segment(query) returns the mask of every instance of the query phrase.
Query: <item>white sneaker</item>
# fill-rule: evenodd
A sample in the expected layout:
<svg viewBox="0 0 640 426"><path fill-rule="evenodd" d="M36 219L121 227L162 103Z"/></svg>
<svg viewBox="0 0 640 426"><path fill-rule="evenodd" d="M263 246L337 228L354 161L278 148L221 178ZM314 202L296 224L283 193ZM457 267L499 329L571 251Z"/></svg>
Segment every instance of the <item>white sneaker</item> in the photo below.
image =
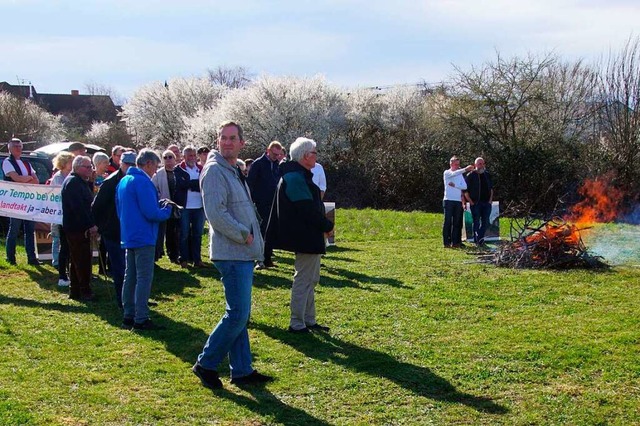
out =
<svg viewBox="0 0 640 426"><path fill-rule="evenodd" d="M69 287L70 283L70 280L59 279L58 284L59 287Z"/></svg>

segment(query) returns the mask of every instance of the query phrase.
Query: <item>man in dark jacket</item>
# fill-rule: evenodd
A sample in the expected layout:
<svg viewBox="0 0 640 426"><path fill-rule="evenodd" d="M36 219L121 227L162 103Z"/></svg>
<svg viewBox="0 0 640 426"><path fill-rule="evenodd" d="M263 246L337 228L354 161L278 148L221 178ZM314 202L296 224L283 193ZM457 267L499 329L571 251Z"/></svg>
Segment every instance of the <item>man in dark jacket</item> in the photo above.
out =
<svg viewBox="0 0 640 426"><path fill-rule="evenodd" d="M125 270L125 249L121 248L120 235L120 225L116 207L116 187L127 171L130 166L135 165L136 154L133 152L124 152L120 159L119 169L108 177L103 183L92 204L92 213L102 239L105 245L109 258L111 270L118 306L122 309L122 292Z"/></svg>
<svg viewBox="0 0 640 426"><path fill-rule="evenodd" d="M493 197L493 185L490 174L486 171L484 158L478 157L475 161L475 170L471 171L465 178L467 189L464 194L466 201L470 203L470 208L473 220L473 228L474 242L478 245L483 245L486 231L489 228Z"/></svg>
<svg viewBox="0 0 640 426"><path fill-rule="evenodd" d="M315 141L305 138L298 138L290 147L291 161L281 164L282 177L277 188L277 198L272 210L269 221L268 236L272 238L274 248L295 252L294 275L291 296L291 314L289 332L306 333L310 331L326 331L330 329L317 323L316 318L314 288L319 281L321 256L325 253L325 234L333 229L333 223L326 218L319 188L313 183L311 170L316 162L317 154Z"/></svg>
<svg viewBox="0 0 640 426"><path fill-rule="evenodd" d="M257 265L256 269L262 269L274 266L272 259L273 248L270 241L266 236L266 228L277 185L280 178L279 164L284 155L282 145L277 141L272 141L268 146L265 153L253 162L248 174L247 180L251 193L252 198L261 217L261 233L265 239L264 262Z"/></svg>
<svg viewBox="0 0 640 426"><path fill-rule="evenodd" d="M91 211L91 205L93 198L93 193L90 187L89 180L93 172L91 158L84 156L76 156L73 161L71 173L64 180L61 192L61 196L63 211L63 229L68 243L71 261L69 295L70 299L88 301L93 299L93 294L90 286L92 263L92 256L91 239L97 236L98 232Z"/></svg>

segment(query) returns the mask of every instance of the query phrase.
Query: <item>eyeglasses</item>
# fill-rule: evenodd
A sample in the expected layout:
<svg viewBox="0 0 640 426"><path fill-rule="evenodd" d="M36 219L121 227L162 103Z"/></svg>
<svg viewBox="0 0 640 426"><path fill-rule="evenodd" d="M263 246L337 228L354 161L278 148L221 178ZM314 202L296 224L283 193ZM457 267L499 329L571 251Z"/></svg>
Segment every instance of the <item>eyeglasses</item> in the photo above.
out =
<svg viewBox="0 0 640 426"><path fill-rule="evenodd" d="M92 168L94 166L90 165L80 165L80 167L88 168Z"/></svg>
<svg viewBox="0 0 640 426"><path fill-rule="evenodd" d="M311 154L312 154L317 156L318 152L316 151L312 151L308 153Z"/></svg>
<svg viewBox="0 0 640 426"><path fill-rule="evenodd" d="M166 155L168 156L165 156L162 158L166 160L171 159L175 159L175 157L173 156Z"/></svg>

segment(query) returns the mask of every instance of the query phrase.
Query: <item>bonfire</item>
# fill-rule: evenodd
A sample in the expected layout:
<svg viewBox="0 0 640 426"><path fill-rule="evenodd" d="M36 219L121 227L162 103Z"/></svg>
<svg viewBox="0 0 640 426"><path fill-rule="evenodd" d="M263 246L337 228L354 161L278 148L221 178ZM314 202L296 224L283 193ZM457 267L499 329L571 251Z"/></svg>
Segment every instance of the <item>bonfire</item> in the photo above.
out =
<svg viewBox="0 0 640 426"><path fill-rule="evenodd" d="M594 223L604 223L613 221L620 210L620 203L623 198L621 192L611 185L609 179L586 180L579 192L582 200L571 208L568 214L553 217L547 220L537 220L529 216L519 220L511 220L511 241L499 247L494 254L481 256L484 260L503 267L524 268L568 269L573 268L607 268L608 266L601 257L590 254L583 241L581 233L591 228Z"/></svg>

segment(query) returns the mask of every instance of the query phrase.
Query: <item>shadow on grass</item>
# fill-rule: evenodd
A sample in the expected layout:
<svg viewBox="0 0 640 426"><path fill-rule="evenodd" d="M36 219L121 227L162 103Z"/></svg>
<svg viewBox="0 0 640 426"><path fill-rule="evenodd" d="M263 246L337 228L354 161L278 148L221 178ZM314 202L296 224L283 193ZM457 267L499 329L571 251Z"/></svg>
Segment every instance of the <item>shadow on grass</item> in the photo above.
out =
<svg viewBox="0 0 640 426"><path fill-rule="evenodd" d="M269 418L268 423L296 426L301 425L328 425L330 424L309 414L302 410L288 406L265 388L260 386L251 387L248 386L241 388L251 394L251 397L249 397L231 392L225 389L212 391L215 396L227 399L238 405L245 407L257 414Z"/></svg>
<svg viewBox="0 0 640 426"><path fill-rule="evenodd" d="M325 287L334 287L338 288L345 287L351 287L360 288L371 291L374 289L368 288L364 288L359 284L384 285L399 288L411 288L400 281L393 278L371 276L350 270L342 268L327 266L321 267L321 285ZM338 277L335 278L322 276L322 272L323 270Z"/></svg>
<svg viewBox="0 0 640 426"><path fill-rule="evenodd" d="M509 409L494 402L489 397L479 397L458 391L451 383L434 373L428 368L414 365L399 361L391 355L345 342L324 333L318 334L294 335L282 329L263 324L252 323L252 328L262 331L268 336L290 346L311 358L326 362L330 362L357 372L365 373L373 377L380 377L388 380L420 396L443 402L464 404L480 412L495 414L506 414Z"/></svg>
<svg viewBox="0 0 640 426"><path fill-rule="evenodd" d="M355 248L351 248L337 245L333 245L326 248L327 255L329 255L332 253L351 252L351 251L356 252L363 251Z"/></svg>
<svg viewBox="0 0 640 426"><path fill-rule="evenodd" d="M384 277L377 277L338 267L327 266L327 262L323 260L320 272L320 286L332 288L355 288L373 292L380 292L376 289L365 285L383 285L398 288L413 288L396 279ZM290 266L291 276L287 277L275 276L258 272L254 276L254 286L260 288L290 288L292 283L294 258L279 258L277 263L281 265L286 265Z"/></svg>
<svg viewBox="0 0 640 426"><path fill-rule="evenodd" d="M204 331L181 322L172 319L158 312L153 312L154 321L166 327L166 330L136 332L142 337L153 339L164 344L166 350L183 361L190 364L194 363L196 358L208 336ZM80 304L76 302L69 304L57 302L44 302L28 299L0 295L0 305L13 305L21 307L33 308L58 311L64 313L88 314L97 316L107 323L115 328L120 328L122 321L122 312L109 303L105 302L89 302Z"/></svg>
<svg viewBox="0 0 640 426"><path fill-rule="evenodd" d="M184 288L192 288L202 286L198 277L210 279L215 281L219 280L219 275L214 267L208 268L181 270L164 269L162 266L156 265L154 272L154 280L152 290L154 298L160 300L168 300L168 295L179 294L183 297L193 297L184 293Z"/></svg>
<svg viewBox="0 0 640 426"><path fill-rule="evenodd" d="M154 279L152 287L152 298L160 300L169 300L168 295L175 294L179 294L183 297L190 297L183 292L185 288L200 286L200 282L196 276L188 271L165 269L160 266L156 265L154 272ZM33 282L37 283L40 288L46 290L64 294L68 294L68 288L61 288L57 286L58 276L58 272L50 267L42 265L42 266L31 267L23 270ZM112 279L104 275L98 275L92 274L91 287L98 295L108 294L107 298L113 302L113 305L117 310L115 290ZM198 276L209 277L213 280L219 280L219 275L214 268L198 269Z"/></svg>

